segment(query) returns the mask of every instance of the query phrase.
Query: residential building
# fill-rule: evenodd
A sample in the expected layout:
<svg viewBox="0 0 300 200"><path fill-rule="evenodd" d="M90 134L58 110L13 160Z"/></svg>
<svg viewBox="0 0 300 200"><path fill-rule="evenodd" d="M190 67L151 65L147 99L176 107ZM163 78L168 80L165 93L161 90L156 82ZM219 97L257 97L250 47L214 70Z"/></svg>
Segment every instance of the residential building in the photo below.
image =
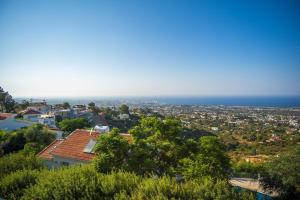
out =
<svg viewBox="0 0 300 200"><path fill-rule="evenodd" d="M32 110L38 111L39 112L45 114L49 112L51 108L51 106L47 105L48 104L44 101L42 102L38 102L30 103L30 104L27 108L27 109Z"/></svg>
<svg viewBox="0 0 300 200"><path fill-rule="evenodd" d="M21 113L23 117L24 120L32 121L33 122L38 122L39 120L40 115L41 117L41 113L38 111L32 109L28 109L26 110Z"/></svg>
<svg viewBox="0 0 300 200"><path fill-rule="evenodd" d="M100 133L95 131L90 131L77 129L64 139L58 139L53 142L47 147L37 155L44 160L46 165L50 168L54 168L66 165L73 165L81 163L87 163L91 162L95 155L93 149L96 143L96 140Z"/></svg>
<svg viewBox="0 0 300 200"><path fill-rule="evenodd" d="M97 139L101 133L96 131L92 131L77 129L64 139L57 139L48 146L37 155L42 159L43 159L47 167L52 168L56 168L62 166L74 165L82 163L90 163L95 156L94 149ZM132 138L130 134L123 133L119 134L126 139L130 143L132 143Z"/></svg>
<svg viewBox="0 0 300 200"><path fill-rule="evenodd" d="M56 127L55 115L51 115L45 114L46 115L42 115L38 118L38 122L41 124L45 125L49 127L54 128Z"/></svg>
<svg viewBox="0 0 300 200"><path fill-rule="evenodd" d="M110 130L109 126L104 126L96 125L94 128L95 131L98 131L102 133L106 133L110 131Z"/></svg>

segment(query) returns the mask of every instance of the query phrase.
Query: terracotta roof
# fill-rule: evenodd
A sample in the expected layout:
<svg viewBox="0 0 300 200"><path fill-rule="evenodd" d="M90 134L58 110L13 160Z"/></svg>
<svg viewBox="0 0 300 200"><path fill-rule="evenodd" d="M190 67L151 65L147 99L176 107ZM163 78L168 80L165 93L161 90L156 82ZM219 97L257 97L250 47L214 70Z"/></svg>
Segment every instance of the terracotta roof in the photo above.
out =
<svg viewBox="0 0 300 200"><path fill-rule="evenodd" d="M32 109L28 109L30 110L26 110L26 111L22 113L23 115L32 114L41 114L41 113Z"/></svg>
<svg viewBox="0 0 300 200"><path fill-rule="evenodd" d="M54 157L49 153L52 153L50 152L54 150L54 148L55 148L64 140L60 139L60 140L58 139L54 141L44 149L40 152L38 154L39 157L46 159L51 159Z"/></svg>
<svg viewBox="0 0 300 200"><path fill-rule="evenodd" d="M42 158L48 159L52 159L54 154L54 156L57 156L76 160L87 161L91 161L95 155L94 153L88 153L84 152L84 149L91 139L97 140L95 139L101 134L98 132L92 132L85 130L80 130L78 129L73 132L66 138L62 140L57 140L55 141L47 147L41 152L40 151L39 156Z"/></svg>
<svg viewBox="0 0 300 200"><path fill-rule="evenodd" d="M73 132L66 138L64 139L56 140L53 142L38 154L38 156L44 159L52 159L54 155L55 156L77 160L89 162L90 161L94 158L95 154L94 153L90 153L84 152L85 147L87 146L91 139L96 140L99 135L100 137L100 132L93 131L93 132L86 130L85 130L78 129ZM132 138L130 134L123 133L119 134L126 139L129 143L132 143Z"/></svg>
<svg viewBox="0 0 300 200"><path fill-rule="evenodd" d="M0 120L3 120L8 118L12 118L17 114L10 113L0 113Z"/></svg>

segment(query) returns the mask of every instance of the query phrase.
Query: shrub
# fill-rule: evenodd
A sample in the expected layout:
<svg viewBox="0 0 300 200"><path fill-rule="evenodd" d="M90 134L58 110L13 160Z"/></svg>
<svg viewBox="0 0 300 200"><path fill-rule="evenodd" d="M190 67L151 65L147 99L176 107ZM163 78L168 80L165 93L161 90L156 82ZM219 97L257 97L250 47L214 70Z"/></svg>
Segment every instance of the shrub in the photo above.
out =
<svg viewBox="0 0 300 200"><path fill-rule="evenodd" d="M31 186L36 183L37 177L39 176L40 172L35 170L23 170L12 173L6 176L1 180L0 185L0 195L2 198L9 199L18 199L22 196L25 189L30 187Z"/></svg>

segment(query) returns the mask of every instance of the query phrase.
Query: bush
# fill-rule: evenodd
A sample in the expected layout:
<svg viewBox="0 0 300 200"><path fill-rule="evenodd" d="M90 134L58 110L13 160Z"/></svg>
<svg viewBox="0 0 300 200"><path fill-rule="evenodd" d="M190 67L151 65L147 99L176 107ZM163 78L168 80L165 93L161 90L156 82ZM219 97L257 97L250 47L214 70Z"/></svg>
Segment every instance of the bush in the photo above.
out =
<svg viewBox="0 0 300 200"><path fill-rule="evenodd" d="M86 119L82 118L77 118L75 119L65 119L60 122L59 121L59 126L61 129L62 130L68 132L73 132L74 130L84 128L89 126L89 124Z"/></svg>
<svg viewBox="0 0 300 200"><path fill-rule="evenodd" d="M16 171L26 169L39 169L43 168L43 164L37 157L32 154L27 154L29 155L24 154L24 152L18 152L20 153L15 153L7 155L1 158L0 159L0 179L9 174Z"/></svg>
<svg viewBox="0 0 300 200"><path fill-rule="evenodd" d="M23 171L18 171L9 175L5 176L2 180L1 178L0 187L0 195L2 198L9 199L20 199L20 198L23 194L25 189L28 188L36 183L37 177L39 176L40 172L35 170L21 170Z"/></svg>
<svg viewBox="0 0 300 200"><path fill-rule="evenodd" d="M220 199L224 200L228 199L232 200L237 199L245 199L249 200L254 199L252 194L240 192L242 193L235 192L228 182L224 180L203 179L195 181L188 181L183 183L179 183L173 178L165 176L158 178L153 177L145 178L136 175L132 173L124 172L114 172L107 174L97 173L92 166L78 166L70 168L65 168L49 172L49 174L38 179L37 184L27 189L22 199L97 199Z"/></svg>

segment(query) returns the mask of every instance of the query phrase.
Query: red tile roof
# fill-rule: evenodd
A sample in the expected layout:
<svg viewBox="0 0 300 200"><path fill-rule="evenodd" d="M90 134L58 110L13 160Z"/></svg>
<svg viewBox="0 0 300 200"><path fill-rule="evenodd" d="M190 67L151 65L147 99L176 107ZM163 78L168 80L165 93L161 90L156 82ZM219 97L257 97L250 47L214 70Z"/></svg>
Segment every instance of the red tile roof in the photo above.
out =
<svg viewBox="0 0 300 200"><path fill-rule="evenodd" d="M62 140L57 140L52 143L37 155L42 158L47 159L52 159L54 154L54 156L57 156L76 160L87 161L87 162L92 160L95 155L94 153L88 153L84 152L84 149L91 139L92 139L96 140L97 138L100 134L99 132L92 132L85 130L80 130L78 129L73 132L66 138Z"/></svg>
<svg viewBox="0 0 300 200"><path fill-rule="evenodd" d="M54 141L39 153L38 156L45 159L51 159L54 157L51 154L51 153L54 149L55 148L64 140L60 139L60 140L58 139Z"/></svg>
<svg viewBox="0 0 300 200"><path fill-rule="evenodd" d="M8 118L12 118L16 115L15 114L11 113L0 113L0 120L3 120Z"/></svg>
<svg viewBox="0 0 300 200"><path fill-rule="evenodd" d="M30 114L41 114L41 113L32 109L28 109L30 110L26 110L26 111L22 113L23 115Z"/></svg>

